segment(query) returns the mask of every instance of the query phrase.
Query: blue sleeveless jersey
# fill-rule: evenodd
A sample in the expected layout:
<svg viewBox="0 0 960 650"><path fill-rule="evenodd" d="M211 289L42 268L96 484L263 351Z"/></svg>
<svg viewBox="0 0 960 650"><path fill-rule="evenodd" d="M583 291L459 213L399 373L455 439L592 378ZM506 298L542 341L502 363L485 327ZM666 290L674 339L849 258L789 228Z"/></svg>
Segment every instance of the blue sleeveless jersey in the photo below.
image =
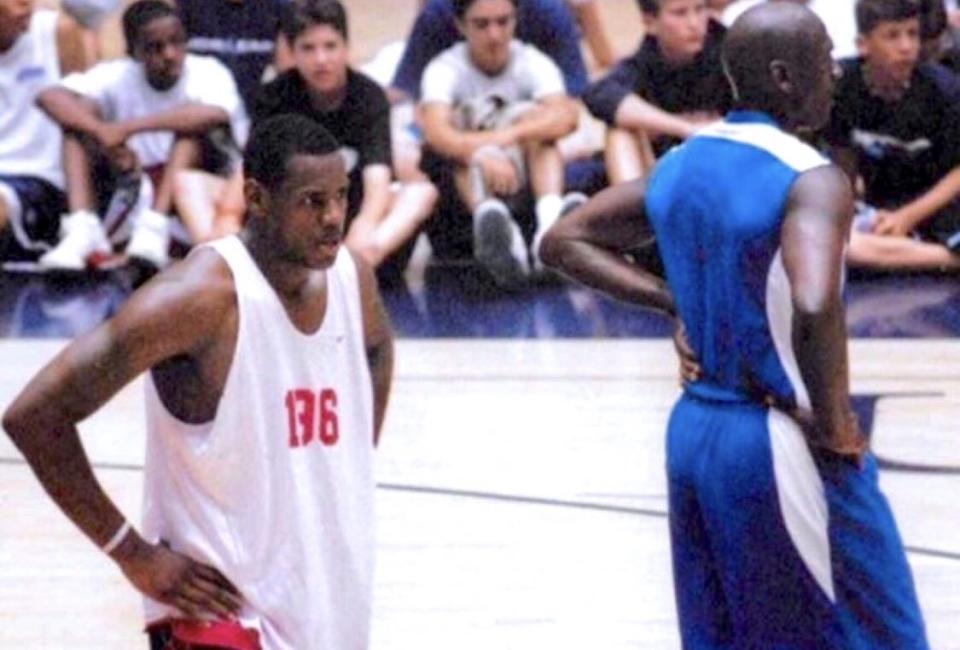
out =
<svg viewBox="0 0 960 650"><path fill-rule="evenodd" d="M702 397L717 400L772 397L783 406L810 406L791 345L792 301L780 254L780 231L788 194L797 176L807 170L830 163L813 148L778 128L769 116L759 113L734 111L722 122L709 126L664 156L653 171L646 192L646 212L653 226L670 288L691 344L702 365L705 378L687 390Z"/></svg>

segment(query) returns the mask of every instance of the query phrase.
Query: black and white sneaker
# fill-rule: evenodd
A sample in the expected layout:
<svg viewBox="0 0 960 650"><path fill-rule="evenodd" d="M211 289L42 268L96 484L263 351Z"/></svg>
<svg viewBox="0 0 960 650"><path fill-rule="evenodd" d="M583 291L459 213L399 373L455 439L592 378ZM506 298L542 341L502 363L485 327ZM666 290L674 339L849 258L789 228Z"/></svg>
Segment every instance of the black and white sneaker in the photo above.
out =
<svg viewBox="0 0 960 650"><path fill-rule="evenodd" d="M474 257L493 277L496 283L503 288L515 288L521 286L529 275L529 263L527 250L522 233L506 205L498 199L487 199L477 206L473 216L474 230Z"/></svg>

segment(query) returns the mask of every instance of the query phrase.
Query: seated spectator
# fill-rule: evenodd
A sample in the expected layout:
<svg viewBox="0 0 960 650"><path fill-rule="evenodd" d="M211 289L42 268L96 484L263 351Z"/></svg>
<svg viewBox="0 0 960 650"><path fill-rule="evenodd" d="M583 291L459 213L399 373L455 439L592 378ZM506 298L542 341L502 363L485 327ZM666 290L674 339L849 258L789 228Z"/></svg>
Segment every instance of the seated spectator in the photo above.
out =
<svg viewBox="0 0 960 650"><path fill-rule="evenodd" d="M596 66L601 69L606 69L615 63L617 57L607 32L603 25L600 4L600 0L567 0L582 33L590 53Z"/></svg>
<svg viewBox="0 0 960 650"><path fill-rule="evenodd" d="M960 115L956 105L949 101L931 64L918 62L920 51L920 28L917 4L911 0L858 0L856 11L861 57L840 61L843 73L837 85L835 106L825 135L833 156L853 177L862 179L867 208L856 218L847 258L851 265L890 269L903 268L931 269L960 266Z"/></svg>
<svg viewBox="0 0 960 650"><path fill-rule="evenodd" d="M177 10L187 35L187 49L191 54L215 56L232 73L248 113L253 110L253 103L262 83L272 74L292 67L290 52L280 31L280 22L283 9L291 0L176 0ZM176 210L189 227L191 238L197 243L236 232L241 226L244 206L242 169L238 166L229 178L196 169L183 170L177 174L174 195Z"/></svg>
<svg viewBox="0 0 960 650"><path fill-rule="evenodd" d="M579 34L569 10L562 0L523 0L517 8L516 39L531 44L550 58L561 69L567 94L580 97L588 83L587 72L579 46ZM428 0L419 13L407 41L406 47L392 83L394 97L400 95L415 100L419 100L423 73L429 63L441 52L454 45L461 37L457 24L452 0Z"/></svg>
<svg viewBox="0 0 960 650"><path fill-rule="evenodd" d="M612 185L644 176L659 155L706 123L716 120L731 104L729 85L723 73L719 55L725 28L709 19L705 0L638 0L647 33L635 55L623 61L607 76L590 86L583 98L590 111L609 126L606 147L607 174Z"/></svg>
<svg viewBox="0 0 960 650"><path fill-rule="evenodd" d="M263 87L255 103L253 117L256 122L281 113L298 113L315 120L332 133L345 148L351 180L347 208L347 245L373 266L379 266L395 253L388 267L380 271L381 279L402 270L410 251L413 236L432 212L437 197L435 188L427 181L405 183L392 190L390 108L384 91L374 81L349 67L347 19L343 5L337 0L302 0L289 6L283 15L282 29L291 51L294 67Z"/></svg>
<svg viewBox="0 0 960 650"><path fill-rule="evenodd" d="M445 213L445 229L472 231L473 255L498 283L505 286L518 286L530 271L530 252L537 266L539 240L564 210L583 200L583 195L563 197L563 161L555 143L577 127L578 108L565 92L560 70L549 58L533 46L513 39L518 21L517 0L453 0L457 24L465 39L438 55L425 70L421 93L420 118L426 145L448 165L453 165L457 193L472 213L472 226L452 222L457 218ZM530 214L526 203L531 193L535 201L532 221L528 221L527 235L533 235L529 252L517 217Z"/></svg>
<svg viewBox="0 0 960 650"><path fill-rule="evenodd" d="M159 0L137 0L123 14L123 26L129 57L101 63L87 72L66 77L59 86L42 91L37 102L64 130L64 159L70 213L61 220L61 243L40 258L41 265L52 269L79 270L112 252L112 245L129 237L126 256L158 268L167 264L170 237L169 222L175 175L180 170L200 165L206 158L209 165L227 167L230 163L217 143L226 138L242 142L246 136L246 116L231 74L216 59L186 54L186 35L173 7ZM96 213L105 166L117 189L103 222Z"/></svg>
<svg viewBox="0 0 960 650"><path fill-rule="evenodd" d="M82 31L72 19L53 11L33 8L32 3L19 0L0 0L0 261L31 261L56 243L61 214L66 208L62 162L62 138L60 128L34 104L39 91L60 81L61 76L82 69L85 60Z"/></svg>
<svg viewBox="0 0 960 650"><path fill-rule="evenodd" d="M280 33L280 22L283 9L291 0L176 0L177 10L187 35L187 49L192 54L213 56L226 66L233 75L246 108L251 112L256 95L270 66L279 71L291 67L289 51Z"/></svg>

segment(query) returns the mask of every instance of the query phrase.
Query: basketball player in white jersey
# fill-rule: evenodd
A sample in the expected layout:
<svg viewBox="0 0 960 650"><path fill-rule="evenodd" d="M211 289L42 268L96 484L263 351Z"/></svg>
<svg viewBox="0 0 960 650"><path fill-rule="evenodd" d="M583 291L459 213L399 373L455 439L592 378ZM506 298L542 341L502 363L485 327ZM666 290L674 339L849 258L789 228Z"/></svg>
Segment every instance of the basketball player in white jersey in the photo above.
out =
<svg viewBox="0 0 960 650"><path fill-rule="evenodd" d="M72 19L49 10L34 10L34 0L0 0L0 259L30 259L47 250L56 242L61 212L65 210L64 177L62 166L62 141L60 128L35 105L37 94L45 88L58 82L63 75L83 69L86 65L82 42L82 31Z"/></svg>
<svg viewBox="0 0 960 650"><path fill-rule="evenodd" d="M31 381L4 415L3 424L49 494L70 519L119 566L130 582L146 596L146 615L153 649L189 643L247 650L358 650L368 646L372 582L373 451L383 418L392 374L392 337L371 270L341 247L347 190L346 169L333 136L307 118L283 115L264 121L252 134L244 159L248 211L243 232L203 246L137 291L113 319L73 342ZM143 371L149 371L146 397L148 428L143 531L134 530L98 485L78 439L76 426Z"/></svg>

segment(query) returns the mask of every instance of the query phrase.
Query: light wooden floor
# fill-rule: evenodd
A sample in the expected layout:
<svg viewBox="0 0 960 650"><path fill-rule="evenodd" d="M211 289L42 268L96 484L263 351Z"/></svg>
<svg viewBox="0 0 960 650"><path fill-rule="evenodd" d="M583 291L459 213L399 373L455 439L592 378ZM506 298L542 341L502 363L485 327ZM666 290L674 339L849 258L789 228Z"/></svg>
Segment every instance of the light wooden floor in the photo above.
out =
<svg viewBox="0 0 960 650"><path fill-rule="evenodd" d="M379 457L377 569L373 650L627 649L669 650L679 647L672 598L665 510L662 438L666 415L677 390L672 354L667 341L404 341L399 342L397 379ZM118 573L50 504L5 436L0 442L0 648L125 650L141 647L139 598ZM875 430L876 452L902 461L960 466L957 423L960 418L960 342L953 340L873 340L853 342L853 380L856 393L904 393L879 401ZM884 472L881 481L896 513L915 574L934 649L960 650L960 510L958 474ZM132 520L139 516L143 436L141 388L138 381L82 426L85 442L102 482ZM0 407L5 406L29 375L57 350L61 341L0 341Z"/></svg>

